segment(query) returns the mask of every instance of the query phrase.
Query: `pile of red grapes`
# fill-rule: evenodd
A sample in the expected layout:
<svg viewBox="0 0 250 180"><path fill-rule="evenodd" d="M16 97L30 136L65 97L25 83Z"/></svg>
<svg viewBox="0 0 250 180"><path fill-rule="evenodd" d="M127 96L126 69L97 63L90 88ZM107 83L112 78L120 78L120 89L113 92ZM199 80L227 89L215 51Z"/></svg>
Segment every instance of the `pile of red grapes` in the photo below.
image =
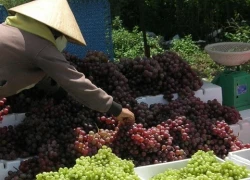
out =
<svg viewBox="0 0 250 180"><path fill-rule="evenodd" d="M175 53L166 51L165 53L156 55L151 58L121 59L117 65L121 72L129 79L128 83L135 97L143 96L148 95L153 95L164 94L164 98L171 102L174 93L178 93L180 98L185 97L189 97L194 95L194 91L197 91L203 84L200 78L198 77L196 72L192 70L188 63Z"/></svg>
<svg viewBox="0 0 250 180"><path fill-rule="evenodd" d="M5 104L8 103L6 101L8 100L6 98L2 98L1 100L0 98L0 121L4 120L3 119L3 116L7 115L8 113L9 115L10 110L10 106Z"/></svg>
<svg viewBox="0 0 250 180"><path fill-rule="evenodd" d="M173 93L178 93L179 98L188 97L190 97L194 95L194 91L197 91L203 84L202 80L198 77L197 73L193 70L192 70L190 65L184 60L174 52L164 52L166 53L156 55L152 58L155 60L159 63L160 66L166 74L165 74L162 87L163 87L163 95L164 93L166 99L169 101L173 98Z"/></svg>
<svg viewBox="0 0 250 180"><path fill-rule="evenodd" d="M10 126L0 128L0 159L11 160L18 158L34 157L28 160L23 161L17 172L10 172L6 180L15 179L35 179L35 175L42 172L56 171L61 167L73 167L76 159L82 156L94 156L103 145L109 146L118 157L132 160L136 166L166 162L188 158L199 150L209 151L213 150L218 157L225 157L231 151L250 147L250 145L241 143L231 130L229 124L235 124L241 119L240 114L233 108L222 106L216 99L205 103L195 97L193 92L199 89L202 85L202 81L184 60L173 52L167 52L148 58L123 59L119 62L111 62L103 52L89 52L83 60L67 53L64 54L68 61L75 66L77 70L84 73L88 79L114 97L115 101L134 112L136 119L136 123L132 125L120 125L112 114L101 113L88 109L68 95L60 96L49 95L38 87L27 90L8 98L8 106L13 113L26 112L26 117L22 123L14 127ZM145 103L137 103L136 96L163 94L169 102L168 104L154 104L149 106ZM173 93L178 93L179 99L172 100Z"/></svg>

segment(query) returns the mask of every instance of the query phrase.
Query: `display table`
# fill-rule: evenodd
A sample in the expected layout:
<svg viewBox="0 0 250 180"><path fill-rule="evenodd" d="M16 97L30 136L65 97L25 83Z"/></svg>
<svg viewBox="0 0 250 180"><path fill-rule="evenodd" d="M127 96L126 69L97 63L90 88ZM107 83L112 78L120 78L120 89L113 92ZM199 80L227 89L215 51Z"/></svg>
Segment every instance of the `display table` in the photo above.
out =
<svg viewBox="0 0 250 180"><path fill-rule="evenodd" d="M200 98L201 101L206 102L209 100L213 100L215 99L220 103L222 103L222 91L221 87L206 81L203 81L203 86L197 91L195 91L195 97ZM139 103L143 102L148 104L149 105L157 103L167 104L169 102L165 99L164 99L162 94L154 96L147 96L139 97L136 99L138 103ZM179 95L175 94L173 100L177 99Z"/></svg>

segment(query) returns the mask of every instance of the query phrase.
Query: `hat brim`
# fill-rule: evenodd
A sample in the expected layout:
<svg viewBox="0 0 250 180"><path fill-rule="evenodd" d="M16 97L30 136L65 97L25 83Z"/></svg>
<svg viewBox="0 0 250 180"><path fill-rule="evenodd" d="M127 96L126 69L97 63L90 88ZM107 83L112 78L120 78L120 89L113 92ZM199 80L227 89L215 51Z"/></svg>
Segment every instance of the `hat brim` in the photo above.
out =
<svg viewBox="0 0 250 180"><path fill-rule="evenodd" d="M8 10L11 15L15 15L15 13L18 13L26 16L46 25L47 26L61 33L66 37L69 42L80 45L85 46L86 46L86 43L72 11L71 10L67 0L38 0L34 1L31 1L31 2L14 7Z"/></svg>

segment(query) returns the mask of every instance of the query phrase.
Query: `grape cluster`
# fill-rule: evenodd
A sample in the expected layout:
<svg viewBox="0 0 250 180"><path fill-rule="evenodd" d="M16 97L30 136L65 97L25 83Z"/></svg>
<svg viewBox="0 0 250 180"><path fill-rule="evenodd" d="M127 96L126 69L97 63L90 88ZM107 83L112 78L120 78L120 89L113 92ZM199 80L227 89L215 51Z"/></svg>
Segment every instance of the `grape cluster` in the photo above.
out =
<svg viewBox="0 0 250 180"><path fill-rule="evenodd" d="M8 100L6 98L2 98L1 100L0 98L0 123L3 119L3 115L4 116L8 114L9 114L10 110L10 106L5 104L8 103L6 101Z"/></svg>
<svg viewBox="0 0 250 180"><path fill-rule="evenodd" d="M116 135L116 132L112 130L109 130L99 129L97 133L95 133L92 131L90 131L87 135L85 131L80 128L77 128L76 130L77 136L76 140L74 144L76 150L84 156L90 156L95 155L100 148L105 145L110 147L113 142Z"/></svg>
<svg viewBox="0 0 250 180"><path fill-rule="evenodd" d="M79 67L80 71L84 73L89 80L90 80L96 85L104 90L109 94L113 96L115 101L121 104L125 107L130 107L135 101L131 94L131 91L128 85L128 79L122 74L114 63L108 62L104 59L102 55L98 56L100 54L94 54L96 53L89 52L83 60L82 64Z"/></svg>
<svg viewBox="0 0 250 180"><path fill-rule="evenodd" d="M17 132L18 139L18 143L20 148L25 149L32 155L36 155L38 148L43 144L47 143L48 140L54 139L58 139L60 143L66 143L70 141L74 137L74 133L73 129L79 126L87 127L91 130L95 129L94 124L92 125L85 121L88 117L83 116L81 111L84 107L82 105L74 100L70 96L59 103L55 102L53 98L46 98L41 101L34 102L30 112L26 113L26 117L22 123L15 128Z"/></svg>
<svg viewBox="0 0 250 180"><path fill-rule="evenodd" d="M164 73L159 64L154 60L150 58L136 58L134 59L121 59L119 63L117 65L121 73L125 75L126 78L129 79L128 84L132 91L133 95L133 97L137 97L145 95L156 95L161 93L162 91L162 81L164 77Z"/></svg>
<svg viewBox="0 0 250 180"><path fill-rule="evenodd" d="M91 60L89 61L94 61L104 63L102 62L106 63L109 62L109 57L104 53L100 51L88 51L86 55L85 60L87 61Z"/></svg>
<svg viewBox="0 0 250 180"><path fill-rule="evenodd" d="M100 128L110 130L115 130L116 126L117 128L118 122L115 117L112 116L110 117L102 115L101 117L99 116L97 117L98 121L97 119L97 124L98 128Z"/></svg>
<svg viewBox="0 0 250 180"><path fill-rule="evenodd" d="M194 95L194 91L198 90L202 86L202 82L201 80L188 64L188 63L176 54L172 52L164 52L166 53L156 55L151 58L121 59L117 65L120 70L125 76L129 81L128 82L129 86L131 89L134 97L149 95L157 95L162 93L167 100L171 101L174 93L178 93L180 98L185 97L189 97Z"/></svg>
<svg viewBox="0 0 250 180"><path fill-rule="evenodd" d="M159 112L160 113L162 110L162 104L157 104L156 106L160 108L158 109L152 110L152 108L149 108L147 104L142 102L143 103L138 104L134 106L132 111L133 111L136 118L136 122L139 123L144 124L142 125L146 128L155 126L159 124L160 124L157 120L157 118L156 118Z"/></svg>
<svg viewBox="0 0 250 180"><path fill-rule="evenodd" d="M114 117L107 113L98 113L83 106L68 95L61 98L50 96L34 88L25 91L8 99L12 112L27 112L25 120L11 131L6 127L0 130L4 132L0 136L3 143L0 147L0 155L13 159L17 157L37 156L37 165L33 167L31 161L25 161L16 173L15 177L27 175L26 169L32 170L33 175L51 170L57 170L61 167L71 167L75 164L75 160L81 156L94 156L102 146L107 145L118 157L132 160L136 166L172 161L190 157L198 150L208 151L213 150L217 156L224 157L228 152L246 148L250 148L250 144L242 144L233 133L228 124L236 123L240 118L239 112L232 108L223 106L215 100L204 103L199 98L193 97L193 91L198 89L202 84L200 80L185 62L178 56L171 52L166 52L149 59L137 59L132 60L124 59L117 63L108 62L108 58L99 52L89 52L83 60L67 53L64 54L68 61L99 87L103 89L113 96L115 100L134 112L136 119L136 124L132 125L120 126ZM144 103L137 103L135 97L140 95L164 93L166 99L171 100L172 93L179 93L180 99L169 101L169 104L154 104L150 106ZM48 178L56 178L58 174L48 174ZM67 174L69 170L61 169L60 171Z"/></svg>
<svg viewBox="0 0 250 180"><path fill-rule="evenodd" d="M240 120L242 119L239 112L233 107L224 106L219 103L218 101L214 100L209 100L206 105L207 113L208 111L208 116L211 118L219 118L223 117L225 121L229 124L234 124L238 122L238 120Z"/></svg>
<svg viewBox="0 0 250 180"><path fill-rule="evenodd" d="M143 123L144 127L148 127L155 126L169 119L172 119L178 116L186 116L189 120L195 121L201 119L216 119L220 121L224 120L229 124L234 124L238 122L238 121L242 119L238 111L233 108L228 107L220 105L220 103L216 100L209 101L205 103L196 97L188 97L190 98L177 99L172 101L167 104L153 104L149 106L145 103L141 103L134 106L132 110L137 118L137 123ZM227 115L230 114L231 116Z"/></svg>
<svg viewBox="0 0 250 180"><path fill-rule="evenodd" d="M190 65L184 60L174 52L168 51L164 53L153 56L155 57L152 58L158 62L160 66L166 74L164 77L163 84L163 93L166 99L170 101L173 97L173 93L178 93L178 94L180 98L185 97L189 97L194 95L193 91L197 91L202 85L203 83L201 79L198 76L196 72L192 70Z"/></svg>
<svg viewBox="0 0 250 180"><path fill-rule="evenodd" d="M193 91L198 90L202 85L202 81L186 62L176 54L172 52L166 52L150 58L121 59L118 63L109 62L107 56L100 52L92 51L94 52L88 52L86 56L82 60L65 52L66 59L74 65L75 65L77 70L84 73L86 77L99 87L103 89L114 97L116 101L120 103L125 107L135 103L134 98L147 95L155 95L163 93L165 98L171 101L173 93L178 93L180 97L189 97L194 95Z"/></svg>
<svg viewBox="0 0 250 180"><path fill-rule="evenodd" d="M4 127L0 127L0 138L1 142L0 155L0 159L11 160L16 159L19 154L16 152L16 148L14 138L15 140L15 134L16 134L12 126L6 127L6 126Z"/></svg>
<svg viewBox="0 0 250 180"><path fill-rule="evenodd" d="M46 172L55 171L64 166L64 164L60 161L63 161L60 151L60 146L57 142L56 140L47 140L49 141L45 144L41 145L42 146L38 148L38 162L40 167L39 168L41 172Z"/></svg>
<svg viewBox="0 0 250 180"><path fill-rule="evenodd" d="M248 176L249 171L245 168L247 167L239 166L230 161L220 162L219 161L213 153L212 151L205 152L200 150L194 154L188 162L186 166L180 169L170 169L165 171L165 172L158 174L151 178L151 180L177 180L181 179L186 180L194 180L209 179L224 180L228 180L233 179L238 180L249 177Z"/></svg>
<svg viewBox="0 0 250 180"><path fill-rule="evenodd" d="M84 156L90 156L96 153L96 151L104 145L111 147L114 153L120 157L133 160L136 166L142 165L146 165L154 163L158 163L176 160L183 159L186 157L186 153L179 147L178 142L175 145L173 137L170 133L172 127L167 123L163 123L154 127L148 128L144 128L142 124L135 124L131 126L119 126L114 129L116 130L107 130L99 129L98 133L90 132L87 134L80 128L76 128L77 135L77 139L75 142L75 146L76 150ZM185 132L183 135L183 141L187 139ZM176 120L180 121L183 116Z"/></svg>
<svg viewBox="0 0 250 180"><path fill-rule="evenodd" d="M38 101L44 98L45 96L45 92L35 87L27 90L25 90L19 93L14 95L7 98L8 99L7 104L11 107L10 112L11 113L22 113L29 112L31 107L33 106L34 101Z"/></svg>
<svg viewBox="0 0 250 180"><path fill-rule="evenodd" d="M178 99L173 101L168 104L155 104L148 107L143 103L135 107L134 111L137 118L137 123L142 123L144 127L148 128L152 125L157 127L157 124L168 124L170 134L173 138L173 143L180 146L185 152L188 158L193 154L199 149L207 151L208 150L213 150L217 156L221 157L225 157L229 151L233 151L245 148L249 148L249 144L244 144L238 140L237 136L233 134L233 132L229 125L230 120L226 113L216 113L216 112L211 115L211 109L215 108L214 104L220 104L215 100L207 102L209 103L204 103L195 97L190 98ZM230 112L240 119L239 113L235 110L228 107L224 107L220 105L219 107L230 109Z"/></svg>
<svg viewBox="0 0 250 180"><path fill-rule="evenodd" d="M19 157L26 157L29 155L26 151L22 151L19 147L17 143L17 138L18 140L17 133L17 132L13 126L3 126L5 127L0 127L0 140L1 144L0 149L0 159L9 160L14 160L18 158Z"/></svg>
<svg viewBox="0 0 250 180"><path fill-rule="evenodd" d="M136 166L155 164L164 162L177 160L184 159L186 156L185 152L176 144L173 143L173 138L170 134L170 128L164 124L158 125L154 127L148 129L144 128L142 124L136 124L131 127L127 126L128 127L120 127L118 131L115 139L112 145L115 153L118 153L119 157L129 158L133 159Z"/></svg>
<svg viewBox="0 0 250 180"><path fill-rule="evenodd" d="M76 160L76 165L71 168L60 168L58 172L47 172L49 173L44 172L36 176L36 180L52 180L50 179L56 180L67 179L71 180L76 179L81 179L85 180L90 179L104 179L108 180L119 179L128 179L139 180L139 177L135 174L134 170L134 166L132 162L127 160L123 160L113 154L110 148L103 146L98 152L97 154L91 157L81 157Z"/></svg>

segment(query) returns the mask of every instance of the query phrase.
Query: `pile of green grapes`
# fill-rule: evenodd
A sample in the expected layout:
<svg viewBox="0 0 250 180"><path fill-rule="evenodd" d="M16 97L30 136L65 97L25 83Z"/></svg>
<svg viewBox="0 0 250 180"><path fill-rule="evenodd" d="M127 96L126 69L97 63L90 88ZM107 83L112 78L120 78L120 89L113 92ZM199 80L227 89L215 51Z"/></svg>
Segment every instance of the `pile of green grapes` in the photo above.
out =
<svg viewBox="0 0 250 180"><path fill-rule="evenodd" d="M38 180L77 180L75 179L84 180L140 180L140 178L135 174L134 169L134 165L131 161L127 160L123 160L119 158L114 154L113 154L111 149L105 146L103 146L98 152L97 154L91 157L88 156L86 157L83 156L77 159L74 167L70 168L60 168L58 172L44 172L37 175L36 178Z"/></svg>
<svg viewBox="0 0 250 180"><path fill-rule="evenodd" d="M230 161L220 162L216 159L216 157L212 151L205 152L200 150L194 154L189 161L186 167L179 169L170 169L151 178L151 180L206 180L239 180L245 178L249 176L250 171L245 168L247 167L239 166Z"/></svg>

